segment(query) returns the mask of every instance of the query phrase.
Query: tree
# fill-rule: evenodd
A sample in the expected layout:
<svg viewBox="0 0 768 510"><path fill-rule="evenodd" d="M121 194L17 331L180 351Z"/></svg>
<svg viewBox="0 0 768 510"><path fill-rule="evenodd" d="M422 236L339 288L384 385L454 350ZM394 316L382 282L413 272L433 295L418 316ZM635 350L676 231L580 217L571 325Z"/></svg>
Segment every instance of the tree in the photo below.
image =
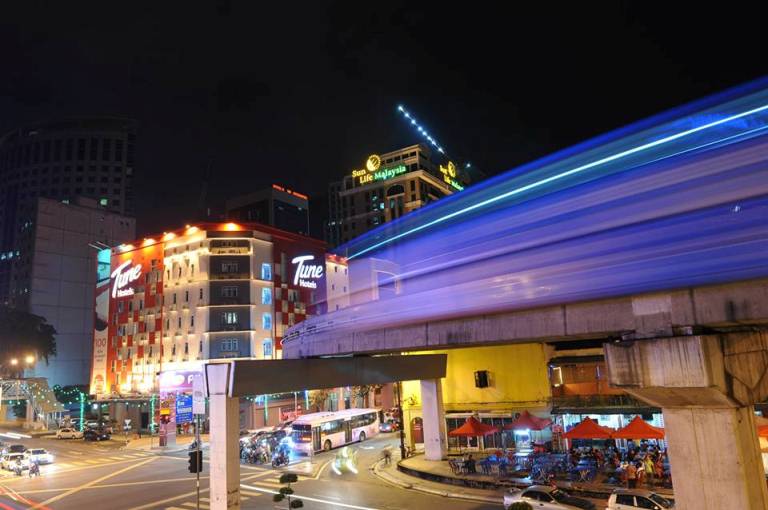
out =
<svg viewBox="0 0 768 510"><path fill-rule="evenodd" d="M50 356L56 356L55 328L47 322L45 318L6 306L0 306L0 365L7 368L9 358L16 358L20 360L31 354L35 355L37 360L44 360L47 364Z"/></svg>
<svg viewBox="0 0 768 510"><path fill-rule="evenodd" d="M324 389L319 390L314 390L310 391L308 396L309 404L310 408L320 411L324 410L325 404L328 399L330 395L329 391Z"/></svg>
<svg viewBox="0 0 768 510"><path fill-rule="evenodd" d="M282 484L287 484L287 486L279 488L279 493L273 496L273 502L280 502L286 499L288 504L288 509L303 508L303 502L299 499L292 499L291 497L294 493L290 483L296 483L298 479L297 475L293 473L285 473L280 476L279 483Z"/></svg>

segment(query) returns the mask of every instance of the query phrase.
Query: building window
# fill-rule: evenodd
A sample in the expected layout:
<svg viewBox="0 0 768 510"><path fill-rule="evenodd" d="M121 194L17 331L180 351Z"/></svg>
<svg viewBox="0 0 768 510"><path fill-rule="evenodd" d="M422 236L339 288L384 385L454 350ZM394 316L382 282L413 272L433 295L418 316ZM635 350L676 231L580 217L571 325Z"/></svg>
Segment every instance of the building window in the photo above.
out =
<svg viewBox="0 0 768 510"><path fill-rule="evenodd" d="M271 264L267 263L262 263L261 268L261 278L262 280L271 281L272 279L272 275Z"/></svg>
<svg viewBox="0 0 768 510"><path fill-rule="evenodd" d="M185 291L185 302L188 302L189 300L189 291L187 291L189 290Z"/></svg>
<svg viewBox="0 0 768 510"><path fill-rule="evenodd" d="M221 272L224 273L237 273L238 271L238 262L234 262L230 261L228 262L222 262L221 265Z"/></svg>
<svg viewBox="0 0 768 510"><path fill-rule="evenodd" d="M175 293L173 295L173 304L177 304L177 297Z"/></svg>
<svg viewBox="0 0 768 510"><path fill-rule="evenodd" d="M273 352L272 349L272 340L270 339L264 339L262 344L264 357L272 357Z"/></svg>
<svg viewBox="0 0 768 510"><path fill-rule="evenodd" d="M180 329L182 326L182 318L180 317L178 317L178 326L176 326Z"/></svg>
<svg viewBox="0 0 768 510"><path fill-rule="evenodd" d="M262 328L265 330L271 330L272 328L272 317L270 313L263 313L262 318Z"/></svg>
<svg viewBox="0 0 768 510"><path fill-rule="evenodd" d="M262 293L261 298L262 304L267 305L273 304L272 303L272 293L270 288L262 288Z"/></svg>
<svg viewBox="0 0 768 510"><path fill-rule="evenodd" d="M235 352L239 351L239 339L223 339L221 343L220 352Z"/></svg>
<svg viewBox="0 0 768 510"><path fill-rule="evenodd" d="M235 312L223 312L222 315L222 322L225 324L231 324L229 325L237 324L237 313Z"/></svg>
<svg viewBox="0 0 768 510"><path fill-rule="evenodd" d="M201 287L199 290L199 299L203 300L203 290Z"/></svg>
<svg viewBox="0 0 768 510"><path fill-rule="evenodd" d="M234 298L238 297L238 288L233 286L229 286L227 287L222 287L221 292L222 297L230 298Z"/></svg>
<svg viewBox="0 0 768 510"><path fill-rule="evenodd" d="M194 328L195 322L195 317L196 316L192 315L190 317L190 327Z"/></svg>

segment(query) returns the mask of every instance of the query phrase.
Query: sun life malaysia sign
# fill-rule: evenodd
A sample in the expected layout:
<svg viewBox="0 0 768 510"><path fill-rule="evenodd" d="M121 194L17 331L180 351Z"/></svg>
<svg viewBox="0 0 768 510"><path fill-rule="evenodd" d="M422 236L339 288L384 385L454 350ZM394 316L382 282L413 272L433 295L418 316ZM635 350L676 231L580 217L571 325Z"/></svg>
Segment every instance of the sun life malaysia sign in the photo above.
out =
<svg viewBox="0 0 768 510"><path fill-rule="evenodd" d="M125 269L132 264L132 260L128 260L116 268L111 274L111 278L113 279L112 292L112 297L114 298L134 295L134 288L124 288L135 281L140 277L142 269L141 265L137 264L127 270Z"/></svg>
<svg viewBox="0 0 768 510"><path fill-rule="evenodd" d="M322 278L324 269L323 265L306 263L315 259L314 255L304 255L292 258L292 264L297 265L294 276L294 284L306 288L317 289L317 280Z"/></svg>

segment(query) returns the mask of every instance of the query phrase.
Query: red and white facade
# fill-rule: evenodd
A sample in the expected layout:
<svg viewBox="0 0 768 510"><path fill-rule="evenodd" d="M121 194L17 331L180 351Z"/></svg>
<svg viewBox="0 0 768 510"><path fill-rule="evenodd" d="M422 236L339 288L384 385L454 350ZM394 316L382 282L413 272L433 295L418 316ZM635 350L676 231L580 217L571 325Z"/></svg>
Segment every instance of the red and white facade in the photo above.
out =
<svg viewBox="0 0 768 510"><path fill-rule="evenodd" d="M281 342L285 329L328 306L348 305L346 260L325 254L325 244L321 241L258 224L221 223L196 225L111 249L109 285L96 290L103 299L97 299L97 316L107 318L106 334L97 332L94 338L94 358L90 391L102 400L144 397L159 392L158 373L197 371L205 360L227 358L271 359L281 357Z"/></svg>

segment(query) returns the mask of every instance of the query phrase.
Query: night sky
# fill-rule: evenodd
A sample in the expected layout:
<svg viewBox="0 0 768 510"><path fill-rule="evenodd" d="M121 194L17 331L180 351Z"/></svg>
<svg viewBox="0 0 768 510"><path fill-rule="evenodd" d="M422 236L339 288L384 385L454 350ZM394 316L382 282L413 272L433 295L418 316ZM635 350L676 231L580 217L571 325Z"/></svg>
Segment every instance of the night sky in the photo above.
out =
<svg viewBox="0 0 768 510"><path fill-rule="evenodd" d="M205 167L213 161L208 204L220 209L224 198L277 182L311 195L314 235L318 237L326 206L320 205L328 183L360 167L368 153L389 151L419 139L394 110L400 102L412 110L449 153L468 160L491 175L658 112L766 74L767 60L750 49L765 47L763 17L743 9L711 9L703 3L671 8L669 3L627 5L622 3L536 3L537 9L521 7L517 1L501 4L462 2L453 7L443 3L282 3L222 2L14 2L24 7L5 5L0 20L0 129L4 132L27 122L76 115L122 115L139 120L136 203L140 234L172 229L194 219Z"/></svg>

